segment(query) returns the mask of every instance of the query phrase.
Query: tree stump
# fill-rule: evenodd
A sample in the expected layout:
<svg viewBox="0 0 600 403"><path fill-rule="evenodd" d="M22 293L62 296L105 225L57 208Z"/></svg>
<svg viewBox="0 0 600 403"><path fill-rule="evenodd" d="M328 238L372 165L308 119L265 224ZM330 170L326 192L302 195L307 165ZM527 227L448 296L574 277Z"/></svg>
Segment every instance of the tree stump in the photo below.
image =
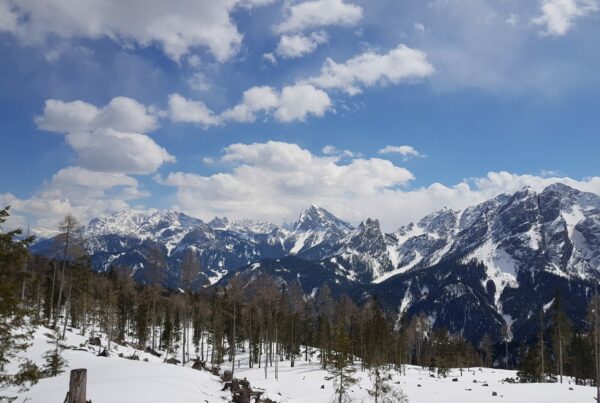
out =
<svg viewBox="0 0 600 403"><path fill-rule="evenodd" d="M87 373L87 369L75 369L71 371L70 375L69 390L68 394L67 403L86 403L86 393Z"/></svg>

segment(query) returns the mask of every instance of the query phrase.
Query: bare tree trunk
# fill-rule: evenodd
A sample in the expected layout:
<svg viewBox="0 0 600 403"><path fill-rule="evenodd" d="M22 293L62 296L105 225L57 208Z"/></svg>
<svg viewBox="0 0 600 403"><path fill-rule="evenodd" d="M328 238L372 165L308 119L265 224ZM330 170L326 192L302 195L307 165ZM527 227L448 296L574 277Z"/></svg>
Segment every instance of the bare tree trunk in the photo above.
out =
<svg viewBox="0 0 600 403"><path fill-rule="evenodd" d="M265 379L267 379L267 375L268 361L268 347L269 346L265 345L265 360L264 367L265 375ZM267 342L267 339L265 335L265 342Z"/></svg>
<svg viewBox="0 0 600 403"><path fill-rule="evenodd" d="M70 307L71 297L72 283L70 279L69 281L69 285L66 304L65 305L65 313L63 325L62 337L60 337L64 340L65 339L66 331L67 324Z"/></svg>
<svg viewBox="0 0 600 403"><path fill-rule="evenodd" d="M253 368L253 363L252 338L252 314L251 316L252 311L252 307L250 305L249 310L249 368Z"/></svg>
<svg viewBox="0 0 600 403"><path fill-rule="evenodd" d="M600 362L599 360L600 356L598 353L598 285L596 285L596 291L594 297L594 354L596 365L596 402L600 402Z"/></svg>
<svg viewBox="0 0 600 403"><path fill-rule="evenodd" d="M234 297L233 306L233 324L232 345L231 347L232 351L232 380L234 373L235 369L236 347L236 301Z"/></svg>
<svg viewBox="0 0 600 403"><path fill-rule="evenodd" d="M291 353L290 364L292 368L293 368L295 364L295 354L294 335L294 316L292 313L291 328L291 350L290 355Z"/></svg>
<svg viewBox="0 0 600 403"><path fill-rule="evenodd" d="M80 333L82 336L86 334L85 333L87 322L87 298L85 294L84 293L83 298L82 318L81 331Z"/></svg>
<svg viewBox="0 0 600 403"><path fill-rule="evenodd" d="M541 382L545 382L545 368L544 349L544 336L543 323L542 321L541 340L540 344L541 364Z"/></svg>
<svg viewBox="0 0 600 403"><path fill-rule="evenodd" d="M51 320L52 320L54 324L54 318L56 314L55 309L54 301L55 287L57 272L57 265L55 261L53 263L53 277L51 291L50 312L50 316L48 319L47 323L49 326Z"/></svg>
<svg viewBox="0 0 600 403"><path fill-rule="evenodd" d="M563 381L563 354L562 337L562 333L560 323L558 327L559 345L559 364L560 382L562 385Z"/></svg>
<svg viewBox="0 0 600 403"><path fill-rule="evenodd" d="M67 224L66 231L66 236L64 246L62 266L61 272L61 276L59 286L59 292L56 312L59 312L62 296L64 286L66 266L67 255L69 242L70 232L70 224ZM56 326L57 319L55 316L54 321L54 326Z"/></svg>
<svg viewBox="0 0 600 403"><path fill-rule="evenodd" d="M279 356L278 358L279 352L278 334L278 330L277 323L275 325L275 340L276 350L275 369L275 379L278 380L278 370Z"/></svg>
<svg viewBox="0 0 600 403"><path fill-rule="evenodd" d="M36 301L36 320L39 320L40 318L41 302L41 283L39 280L37 284Z"/></svg>
<svg viewBox="0 0 600 403"><path fill-rule="evenodd" d="M203 328L200 332L200 347L201 357L201 361L204 361L204 331Z"/></svg>
<svg viewBox="0 0 600 403"><path fill-rule="evenodd" d="M152 350L156 350L156 298L155 291L153 288L152 293Z"/></svg>
<svg viewBox="0 0 600 403"><path fill-rule="evenodd" d="M183 330L182 343L182 366L185 366L186 360L186 354L187 332L187 300L184 305L183 322L183 327L182 325ZM187 294L186 297L187 299Z"/></svg>
<svg viewBox="0 0 600 403"><path fill-rule="evenodd" d="M113 311L112 313L113 303L113 298L112 291L113 290L109 291L109 301L107 327L108 327L107 332L107 347L110 352L111 347L112 333L112 325L113 317L112 319Z"/></svg>

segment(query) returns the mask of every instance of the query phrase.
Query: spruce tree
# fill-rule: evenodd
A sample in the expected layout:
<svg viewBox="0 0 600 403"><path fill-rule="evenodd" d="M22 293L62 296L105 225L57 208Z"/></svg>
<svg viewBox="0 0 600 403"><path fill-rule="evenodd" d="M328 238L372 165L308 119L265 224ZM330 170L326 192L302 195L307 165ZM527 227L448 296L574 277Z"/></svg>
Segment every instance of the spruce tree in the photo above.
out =
<svg viewBox="0 0 600 403"><path fill-rule="evenodd" d="M358 381L353 376L355 370L351 365L351 361L349 358L350 342L342 322L340 322L336 328L333 348L327 369L329 373L327 380L332 380L334 384L335 394L335 402L340 403L351 401L347 390Z"/></svg>
<svg viewBox="0 0 600 403"><path fill-rule="evenodd" d="M46 375L50 377L56 376L64 372L64 368L65 368L67 364L66 360L62 356L63 346L60 344L61 336L59 329L55 328L53 332L45 335L49 338L48 343L53 347L44 354L45 364L43 368Z"/></svg>
<svg viewBox="0 0 600 403"><path fill-rule="evenodd" d="M383 366L379 365L371 367L370 375L372 382L372 388L368 390L369 395L373 397L375 403L408 403L408 398L401 389L393 386L389 372L384 370Z"/></svg>
<svg viewBox="0 0 600 403"><path fill-rule="evenodd" d="M18 229L7 232L0 232L0 391L8 386L22 384L28 379L25 375L28 370L27 362L23 363L24 367L15 375L6 373L6 365L18 357L18 355L29 347L33 332L33 327L28 317L31 313L22 302L20 293L21 285L21 269L28 255L28 248L34 238L18 239L22 231ZM9 207L0 210L0 231L9 216Z"/></svg>

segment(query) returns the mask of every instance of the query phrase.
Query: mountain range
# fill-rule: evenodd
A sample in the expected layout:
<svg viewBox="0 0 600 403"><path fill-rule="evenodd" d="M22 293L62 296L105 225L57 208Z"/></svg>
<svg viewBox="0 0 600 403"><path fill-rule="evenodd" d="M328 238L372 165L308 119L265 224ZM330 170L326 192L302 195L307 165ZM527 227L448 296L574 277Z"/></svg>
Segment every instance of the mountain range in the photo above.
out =
<svg viewBox="0 0 600 403"><path fill-rule="evenodd" d="M564 308L575 323L583 323L586 304L600 275L600 196L556 183L538 192L525 188L513 194L503 194L460 211L445 208L389 233L382 232L378 219L367 219L355 227L315 204L307 208L292 226L279 226L268 222L236 221L218 217L208 222L176 212L153 212L125 211L92 220L83 230L84 245L96 269L101 271L117 265L128 268L136 280L145 281L150 248L161 248L168 264L166 284L176 288L183 255L192 250L200 260L201 270L198 286L220 285L235 274L250 282L260 273L267 273L286 283L297 281L307 295L312 295L325 283L335 294L345 293L358 301L375 295L387 309L398 316L398 325L414 314L425 313L432 324L442 325L475 341L486 333L499 340L502 327L506 325L513 340L530 338L535 332L539 314L551 306L558 290ZM34 246L34 252L49 254L53 241L45 239Z"/></svg>

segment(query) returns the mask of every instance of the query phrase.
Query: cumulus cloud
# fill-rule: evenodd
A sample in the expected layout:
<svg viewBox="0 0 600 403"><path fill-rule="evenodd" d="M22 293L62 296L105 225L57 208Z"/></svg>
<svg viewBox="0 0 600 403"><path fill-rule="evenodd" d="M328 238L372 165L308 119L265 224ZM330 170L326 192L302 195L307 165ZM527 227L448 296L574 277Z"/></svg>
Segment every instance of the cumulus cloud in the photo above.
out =
<svg viewBox="0 0 600 403"><path fill-rule="evenodd" d="M2 0L0 4L0 30L12 33L27 43L43 43L44 39L51 36L63 38L108 38L126 47L133 45L144 47L156 45L162 49L166 55L177 61L196 47L203 47L208 49L218 61L223 62L232 57L239 49L243 36L238 30L230 15L239 6L248 8L268 4L273 0L176 0L168 2L154 0L126 2L115 0L96 1L92 0L79 0L75 4L63 1L51 2L32 0Z"/></svg>
<svg viewBox="0 0 600 403"><path fill-rule="evenodd" d="M339 149L336 147L331 145L327 145L322 148L322 153L325 155L332 156L336 156L350 158L354 157L358 155L353 152L349 150Z"/></svg>
<svg viewBox="0 0 600 403"><path fill-rule="evenodd" d="M435 68L427 61L427 56L422 50L412 49L402 44L385 54L379 54L372 52L367 52L356 56L343 63L338 63L328 57L319 75L306 80L307 82L324 89L339 89L351 95L357 95L362 91L361 87L367 87L375 85L386 85L419 80L427 77L433 74Z"/></svg>
<svg viewBox="0 0 600 403"><path fill-rule="evenodd" d="M175 93L169 96L168 105L169 103L169 114L172 121L177 122L195 123L207 127L219 124L219 119L203 102L197 101L189 100L179 94Z"/></svg>
<svg viewBox="0 0 600 403"><path fill-rule="evenodd" d="M64 133L83 131L91 131L103 128L109 128L120 131L148 132L154 130L157 126L157 118L150 108L146 107L133 99L125 97L114 97L105 107L100 108L80 100L69 102L53 99L46 100L42 116L36 116L34 120L40 129L53 132Z"/></svg>
<svg viewBox="0 0 600 403"><path fill-rule="evenodd" d="M308 28L312 28L335 25L340 25L351 26L357 24L361 19L363 15L363 9L358 5L346 3L342 0L311 0L292 5L287 11L287 15L283 22L275 27L275 31L279 33L292 32L298 32Z"/></svg>
<svg viewBox="0 0 600 403"><path fill-rule="evenodd" d="M307 36L302 34L286 35L281 36L275 52L282 58L297 58L314 52L319 45L328 42L328 37L326 33L322 31L318 31Z"/></svg>
<svg viewBox="0 0 600 403"><path fill-rule="evenodd" d="M69 145L77 152L79 165L92 170L104 172L120 172L136 174L148 174L157 170L163 163L175 161L175 157L171 155L162 147L156 144L151 138L144 134L121 132L110 129L101 129L91 132L78 132L68 134L66 138Z"/></svg>
<svg viewBox="0 0 600 403"><path fill-rule="evenodd" d="M82 101L65 102L58 100L47 100L42 114L33 118L41 130L66 134L66 142L77 152L79 165L90 170L105 172L117 172L139 174L152 173L164 163L176 161L174 157L147 135L140 133L154 130L157 126L156 114L149 108L130 98L118 97L113 99L105 106L100 108Z"/></svg>
<svg viewBox="0 0 600 403"><path fill-rule="evenodd" d="M382 155L387 154L399 154L406 158L413 157L423 157L424 155L422 154L413 147L409 145L395 146L390 145L386 145L383 149L378 150L378 154Z"/></svg>
<svg viewBox="0 0 600 403"><path fill-rule="evenodd" d="M90 219L124 209L130 208L129 201L149 195L140 188L138 182L135 178L121 173L96 172L79 167L72 166L60 170L36 192L30 198L21 199L9 193L0 194L0 202L4 205L11 205L12 210L32 225L34 232L38 235L43 237L52 235L56 233L58 223L66 214L70 213L77 217L82 223L87 223Z"/></svg>
<svg viewBox="0 0 600 403"><path fill-rule="evenodd" d="M160 179L161 183L177 188L179 206L189 212L202 217L208 217L217 211L226 211L229 216L236 217L251 215L260 218L280 221L291 217L311 201L324 201L362 198L380 194L386 190L395 188L405 185L413 179L413 173L386 160L375 158L368 159L356 158L345 164L341 164L338 157L328 156L318 156L294 144L270 141L266 143L248 144L234 144L225 148L221 161L235 165L232 171L219 173L209 176L204 176L193 173L176 172Z"/></svg>
<svg viewBox="0 0 600 403"><path fill-rule="evenodd" d="M262 112L273 115L277 120L281 122L304 121L308 116L312 115L318 117L322 117L330 107L332 102L327 93L309 84L296 84L289 86L285 86L280 92L269 86L257 87L253 87L244 92L242 102L234 107L223 112L221 116L224 120L243 122L253 122L256 118L256 114Z"/></svg>
<svg viewBox="0 0 600 403"><path fill-rule="evenodd" d="M566 34L573 26L576 19L586 16L594 12L598 11L598 5L596 0L543 0L541 6L540 15L533 19L534 24L545 26L544 35L561 36Z"/></svg>
<svg viewBox="0 0 600 403"><path fill-rule="evenodd" d="M285 86L279 90L270 86L254 86L244 92L240 103L218 114L215 113L201 101L189 100L178 94L172 94L169 98L169 114L172 121L194 123L207 127L232 121L245 123L254 122L259 114L270 116L283 123L306 120L310 116L321 117L334 106L327 90L341 90L350 95L358 95L365 86L397 84L403 82L410 82L422 79L433 73L433 68L422 51L400 45L386 54L378 54L371 52L364 53L354 57L343 63L337 63L330 59L322 66L320 75L306 79L299 80L294 84ZM270 60L276 61L275 57L269 53Z"/></svg>
<svg viewBox="0 0 600 403"><path fill-rule="evenodd" d="M289 122L297 120L304 121L308 115L313 115L319 117L324 115L331 105L331 101L327 93L308 84L294 84L296 85L284 87L281 93L278 107L275 113L276 118L282 122Z"/></svg>
<svg viewBox="0 0 600 403"><path fill-rule="evenodd" d="M257 218L281 223L295 220L298 213L312 202L319 203L341 217L356 223L368 217L380 218L385 231L390 231L444 207L459 209L484 201L501 193L512 193L528 185L538 191L555 182L561 182L582 190L600 193L600 177L578 180L562 177L544 177L533 175L521 175L505 172L491 172L483 177L466 179L456 184L435 183L425 187L407 188L414 177L411 172L384 159L355 157L343 163L333 146L324 150L325 156L316 155L294 144L278 142L268 142L255 144L234 144L225 148L220 161L233 165L232 169L206 176L187 172L175 172L158 179L161 184L174 187L177 193L177 203L174 207L205 219L224 214L233 218Z"/></svg>

